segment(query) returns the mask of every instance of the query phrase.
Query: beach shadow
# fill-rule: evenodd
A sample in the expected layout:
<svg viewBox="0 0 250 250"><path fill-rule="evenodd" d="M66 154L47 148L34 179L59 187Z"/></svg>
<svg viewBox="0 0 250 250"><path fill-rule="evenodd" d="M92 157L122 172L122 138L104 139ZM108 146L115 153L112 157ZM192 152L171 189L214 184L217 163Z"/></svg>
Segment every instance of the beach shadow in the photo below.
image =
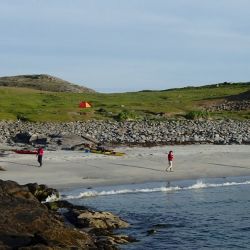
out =
<svg viewBox="0 0 250 250"><path fill-rule="evenodd" d="M88 164L86 165L89 166L99 169L103 169L102 168L94 165Z"/></svg>
<svg viewBox="0 0 250 250"><path fill-rule="evenodd" d="M250 169L249 167L239 166L231 165L223 164L213 163L209 163L207 164L213 165L224 166L228 167L241 168L246 169Z"/></svg>
<svg viewBox="0 0 250 250"><path fill-rule="evenodd" d="M0 157L6 157L10 155L7 153L0 152Z"/></svg>
<svg viewBox="0 0 250 250"><path fill-rule="evenodd" d="M118 163L109 163L115 165L125 166L133 168L138 168L150 170L161 172L165 172L166 171L151 168L143 167L142 166L130 165Z"/></svg>
<svg viewBox="0 0 250 250"><path fill-rule="evenodd" d="M38 165L34 165L30 164L20 163L8 161L4 161L0 160L0 162L11 163L11 164L22 165L27 166L38 167Z"/></svg>

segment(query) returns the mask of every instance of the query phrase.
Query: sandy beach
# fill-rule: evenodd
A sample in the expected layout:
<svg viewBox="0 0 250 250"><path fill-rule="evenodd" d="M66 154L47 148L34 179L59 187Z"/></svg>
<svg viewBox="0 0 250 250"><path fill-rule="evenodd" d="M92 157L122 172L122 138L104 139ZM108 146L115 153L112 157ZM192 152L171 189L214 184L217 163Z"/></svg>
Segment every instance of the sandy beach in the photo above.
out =
<svg viewBox="0 0 250 250"><path fill-rule="evenodd" d="M157 181L168 181L188 179L197 179L209 177L250 176L250 146L246 145L186 145L184 146L166 146L146 148L144 147L122 147L116 148L117 151L124 152L126 156L108 156L99 154L87 153L80 151L45 151L44 158L44 163L42 167L38 167L39 165L35 155L22 155L7 151L0 156L0 166L6 170L0 172L2 180L14 180L21 184L36 182L40 184L45 184L59 189L79 187L92 187L108 185L127 184ZM166 172L167 160L167 152L172 149L175 155L173 172Z"/></svg>

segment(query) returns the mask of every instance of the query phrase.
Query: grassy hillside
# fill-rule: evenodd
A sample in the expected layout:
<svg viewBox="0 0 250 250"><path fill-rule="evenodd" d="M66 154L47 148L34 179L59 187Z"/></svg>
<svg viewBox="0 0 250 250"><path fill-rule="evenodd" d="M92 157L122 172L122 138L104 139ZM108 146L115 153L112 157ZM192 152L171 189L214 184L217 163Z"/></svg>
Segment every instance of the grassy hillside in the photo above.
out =
<svg viewBox="0 0 250 250"><path fill-rule="evenodd" d="M18 119L34 121L68 121L94 119L122 119L126 118L137 119L157 119L180 118L185 116L188 112L201 110L204 105L208 105L223 101L224 99L234 95L238 95L250 90L250 84L224 84L193 88L185 88L162 91L146 91L127 93L106 94L98 93L76 93L50 92L34 90L26 88L22 88L0 87L0 119ZM221 112L209 114L213 118L227 118L250 119L250 110L236 112ZM82 109L78 108L78 103L83 100L88 101L94 106L88 109Z"/></svg>
<svg viewBox="0 0 250 250"><path fill-rule="evenodd" d="M23 75L4 77L0 77L0 86L13 87L22 87L40 90L56 92L71 92L75 93L90 92L95 92L94 90L81 86L74 84L56 77L44 74L39 74L41 75Z"/></svg>

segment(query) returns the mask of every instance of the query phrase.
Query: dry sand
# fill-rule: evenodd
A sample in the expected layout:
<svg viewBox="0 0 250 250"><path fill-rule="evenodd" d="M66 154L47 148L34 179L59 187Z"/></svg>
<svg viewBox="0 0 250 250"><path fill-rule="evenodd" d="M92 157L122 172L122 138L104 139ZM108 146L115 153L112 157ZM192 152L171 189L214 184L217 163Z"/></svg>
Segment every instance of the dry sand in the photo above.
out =
<svg viewBox="0 0 250 250"><path fill-rule="evenodd" d="M44 158L44 163L42 167L38 167L37 159L35 155L23 155L7 152L0 156L0 165L7 171L0 171L1 179L6 180L14 180L21 184L36 182L40 184L45 184L57 188L90 187L119 184L126 184L156 181L166 181L212 177L243 176L250 176L250 146L244 145L187 145L185 146L168 146L147 148L139 147L124 147L116 148L117 151L125 152L126 156L108 156L96 154L72 151L45 151ZM167 162L167 152L172 149L175 155L174 164L174 172L166 172Z"/></svg>

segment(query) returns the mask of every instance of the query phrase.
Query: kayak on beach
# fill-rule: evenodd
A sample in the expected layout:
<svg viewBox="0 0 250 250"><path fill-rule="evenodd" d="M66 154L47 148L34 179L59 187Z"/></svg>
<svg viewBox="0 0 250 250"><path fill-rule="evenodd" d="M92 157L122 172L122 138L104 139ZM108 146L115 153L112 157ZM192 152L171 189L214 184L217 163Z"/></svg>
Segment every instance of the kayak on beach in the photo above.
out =
<svg viewBox="0 0 250 250"><path fill-rule="evenodd" d="M88 152L92 153L101 154L113 156L122 156L126 154L122 152L118 152L111 150L106 150L90 149L85 149L84 153L85 152L88 153Z"/></svg>
<svg viewBox="0 0 250 250"><path fill-rule="evenodd" d="M14 150L12 151L18 154L37 154L37 151L35 150Z"/></svg>
<svg viewBox="0 0 250 250"><path fill-rule="evenodd" d="M125 155L125 153L108 150L102 151L92 149L92 150L89 151L92 153L94 153L108 155L117 156L121 156Z"/></svg>
<svg viewBox="0 0 250 250"><path fill-rule="evenodd" d="M86 144L84 150L85 153L92 153L108 155L113 156L122 156L126 154L122 152L113 151L115 150L107 148L106 148L100 144L99 143L96 147L92 147L88 144Z"/></svg>

